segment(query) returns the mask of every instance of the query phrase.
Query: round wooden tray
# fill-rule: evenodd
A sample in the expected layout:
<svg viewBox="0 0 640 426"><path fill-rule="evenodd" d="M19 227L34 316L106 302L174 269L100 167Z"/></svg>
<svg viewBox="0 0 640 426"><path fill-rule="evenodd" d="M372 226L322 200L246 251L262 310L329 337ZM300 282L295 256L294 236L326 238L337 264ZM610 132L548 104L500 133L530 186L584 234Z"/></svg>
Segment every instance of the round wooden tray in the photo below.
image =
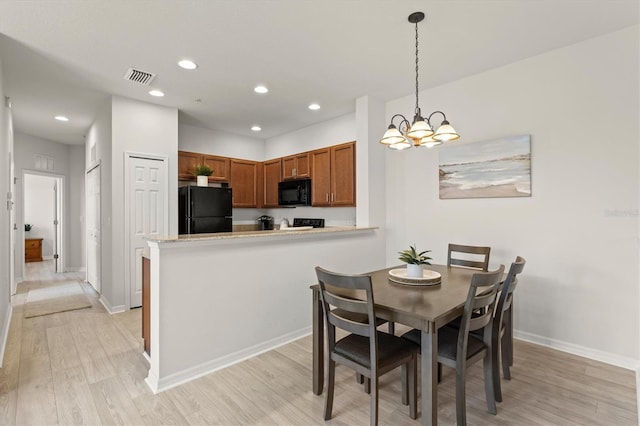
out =
<svg viewBox="0 0 640 426"><path fill-rule="evenodd" d="M406 274L406 268L397 268L389 271L389 280L400 284L416 286L423 286L436 285L441 283L441 274L437 272L429 270L423 269L423 278L418 278L408 277Z"/></svg>

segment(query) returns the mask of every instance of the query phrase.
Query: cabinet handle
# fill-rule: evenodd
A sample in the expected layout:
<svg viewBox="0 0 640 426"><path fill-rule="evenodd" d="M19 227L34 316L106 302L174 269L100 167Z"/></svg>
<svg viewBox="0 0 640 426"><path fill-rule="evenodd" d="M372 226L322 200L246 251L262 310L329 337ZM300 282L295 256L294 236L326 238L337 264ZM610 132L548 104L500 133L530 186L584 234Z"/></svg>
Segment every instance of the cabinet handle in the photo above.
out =
<svg viewBox="0 0 640 426"><path fill-rule="evenodd" d="M333 192L331 195L331 201L334 202L335 200L335 195Z"/></svg>
<svg viewBox="0 0 640 426"><path fill-rule="evenodd" d="M295 168L292 169L292 174L294 177L297 176L297 169Z"/></svg>
<svg viewBox="0 0 640 426"><path fill-rule="evenodd" d="M326 193L326 202L329 202L329 195L330 194Z"/></svg>

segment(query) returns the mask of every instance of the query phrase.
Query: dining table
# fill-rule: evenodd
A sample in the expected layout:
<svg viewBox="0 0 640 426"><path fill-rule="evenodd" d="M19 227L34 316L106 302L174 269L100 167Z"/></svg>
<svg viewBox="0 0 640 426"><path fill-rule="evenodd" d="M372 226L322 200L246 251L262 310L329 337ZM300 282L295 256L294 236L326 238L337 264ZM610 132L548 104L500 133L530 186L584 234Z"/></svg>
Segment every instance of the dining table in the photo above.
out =
<svg viewBox="0 0 640 426"><path fill-rule="evenodd" d="M427 285L417 281L403 284L390 280L389 272L393 270L396 276L400 266L364 273L371 276L375 314L379 318L421 330L421 412L423 425L437 425L437 383L438 329L462 315L472 276L477 270L461 267L441 265L426 265L424 269L437 272L441 275L440 283ZM313 378L312 383L314 395L322 394L324 385L325 345L324 339L325 323L319 285L315 284L310 287L312 291L312 304Z"/></svg>

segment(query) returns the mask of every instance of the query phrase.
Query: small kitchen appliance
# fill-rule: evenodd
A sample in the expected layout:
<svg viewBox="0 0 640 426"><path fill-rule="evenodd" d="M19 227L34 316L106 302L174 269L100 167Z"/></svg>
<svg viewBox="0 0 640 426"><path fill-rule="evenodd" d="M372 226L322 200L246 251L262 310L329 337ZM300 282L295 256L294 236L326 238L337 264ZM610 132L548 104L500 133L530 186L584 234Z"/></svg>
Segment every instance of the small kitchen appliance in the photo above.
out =
<svg viewBox="0 0 640 426"><path fill-rule="evenodd" d="M273 230L274 226L274 218L270 216L266 215L262 215L264 216L260 216L257 220L258 224L258 229L261 230Z"/></svg>

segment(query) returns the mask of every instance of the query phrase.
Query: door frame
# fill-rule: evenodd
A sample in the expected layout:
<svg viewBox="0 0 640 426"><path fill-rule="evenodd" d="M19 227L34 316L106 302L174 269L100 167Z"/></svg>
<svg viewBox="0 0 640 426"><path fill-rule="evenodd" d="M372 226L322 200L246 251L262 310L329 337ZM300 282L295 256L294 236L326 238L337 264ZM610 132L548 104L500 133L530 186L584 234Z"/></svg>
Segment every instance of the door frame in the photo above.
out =
<svg viewBox="0 0 640 426"><path fill-rule="evenodd" d="M66 216L65 201L66 197L65 186L65 175L40 171L36 170L22 169L21 219L22 228L17 230L21 233L23 241L25 238L24 232L25 214L25 175L34 175L48 177L55 179L59 189L57 192L57 207L61 213L58 215L59 226L57 230L58 236L58 245L57 249L58 253L58 263L60 272L66 272L66 251L65 253L66 241L65 235L66 227ZM22 245L21 257L22 271L23 281L26 274L26 263L24 260L25 250L24 241Z"/></svg>
<svg viewBox="0 0 640 426"><path fill-rule="evenodd" d="M101 222L102 224L102 175L101 160L99 160L85 170L84 178L85 180L84 190L85 188L84 223L85 227L84 231L85 245L85 282L89 283L94 290L99 294L101 294L101 286L102 278L101 274L102 266L102 243L103 239ZM88 264L89 252L89 247L87 211L89 202L88 193L88 175L95 170L98 174L100 191L99 214L99 222L97 225L100 232L99 243L100 249L100 253L98 257L97 268L98 283L91 283L88 276L89 272Z"/></svg>
<svg viewBox="0 0 640 426"><path fill-rule="evenodd" d="M133 158L160 161L162 162L162 168L164 179L164 193L163 206L165 211L163 224L165 232L169 232L169 203L168 156L130 151L124 151L124 226L123 247L125 255L124 270L125 310L130 310L131 302L131 288L132 284L130 278L131 271L130 268L130 261L129 257L131 249L130 244L130 217L131 209L129 193L131 186L130 164Z"/></svg>

